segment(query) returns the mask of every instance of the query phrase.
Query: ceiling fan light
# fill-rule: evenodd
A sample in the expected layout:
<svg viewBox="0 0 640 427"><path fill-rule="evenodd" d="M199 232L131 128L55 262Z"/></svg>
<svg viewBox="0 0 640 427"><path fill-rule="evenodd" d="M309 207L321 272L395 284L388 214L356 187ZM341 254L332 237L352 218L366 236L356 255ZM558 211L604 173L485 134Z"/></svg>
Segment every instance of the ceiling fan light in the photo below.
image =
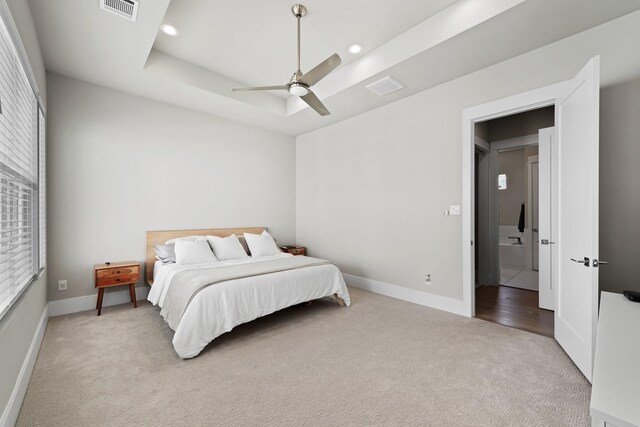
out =
<svg viewBox="0 0 640 427"><path fill-rule="evenodd" d="M295 83L290 86L289 91L291 94L300 97L307 95L309 93L309 89L305 86L297 83Z"/></svg>

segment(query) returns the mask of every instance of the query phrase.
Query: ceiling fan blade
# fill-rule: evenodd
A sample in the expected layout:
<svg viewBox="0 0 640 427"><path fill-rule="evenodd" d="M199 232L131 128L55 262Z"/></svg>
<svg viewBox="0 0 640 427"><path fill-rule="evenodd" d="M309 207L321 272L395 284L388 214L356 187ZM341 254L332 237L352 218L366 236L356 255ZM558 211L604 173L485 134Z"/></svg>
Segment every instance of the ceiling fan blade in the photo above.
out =
<svg viewBox="0 0 640 427"><path fill-rule="evenodd" d="M279 86L272 86L250 87L242 87L232 88L232 91L259 91L280 90L287 90L289 89L289 85L281 85Z"/></svg>
<svg viewBox="0 0 640 427"><path fill-rule="evenodd" d="M299 83L302 83L308 86L312 86L322 79L341 64L342 61L340 57L337 53L335 53L307 73L303 74L298 80Z"/></svg>
<svg viewBox="0 0 640 427"><path fill-rule="evenodd" d="M313 109L322 116L330 115L331 114L328 110L312 91L309 91L307 95L299 97Z"/></svg>

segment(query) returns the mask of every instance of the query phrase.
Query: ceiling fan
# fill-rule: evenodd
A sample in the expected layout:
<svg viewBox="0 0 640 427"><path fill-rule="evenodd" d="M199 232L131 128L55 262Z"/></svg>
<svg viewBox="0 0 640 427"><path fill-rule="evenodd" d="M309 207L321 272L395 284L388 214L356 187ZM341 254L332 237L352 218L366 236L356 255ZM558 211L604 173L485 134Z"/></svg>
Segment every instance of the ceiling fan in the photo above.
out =
<svg viewBox="0 0 640 427"><path fill-rule="evenodd" d="M318 82L340 65L342 61L339 55L335 53L306 73L302 73L300 69L300 21L307 11L306 7L300 4L296 4L292 6L291 10L297 21L297 70L293 75L288 84L277 86L247 87L232 88L233 91L253 91L276 90L285 90L301 99L322 116L331 114L318 98L309 88Z"/></svg>

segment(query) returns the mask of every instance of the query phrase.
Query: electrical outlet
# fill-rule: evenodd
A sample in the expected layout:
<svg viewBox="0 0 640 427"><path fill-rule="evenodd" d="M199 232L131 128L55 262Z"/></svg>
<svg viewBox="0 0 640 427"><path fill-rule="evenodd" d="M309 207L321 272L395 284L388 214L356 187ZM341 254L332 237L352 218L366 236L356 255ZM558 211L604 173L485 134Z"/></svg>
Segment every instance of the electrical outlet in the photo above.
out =
<svg viewBox="0 0 640 427"><path fill-rule="evenodd" d="M58 283L58 289L59 291L63 291L67 290L67 280L59 280Z"/></svg>
<svg viewBox="0 0 640 427"><path fill-rule="evenodd" d="M431 278L431 274L425 274L425 282L427 286L431 286L432 285Z"/></svg>

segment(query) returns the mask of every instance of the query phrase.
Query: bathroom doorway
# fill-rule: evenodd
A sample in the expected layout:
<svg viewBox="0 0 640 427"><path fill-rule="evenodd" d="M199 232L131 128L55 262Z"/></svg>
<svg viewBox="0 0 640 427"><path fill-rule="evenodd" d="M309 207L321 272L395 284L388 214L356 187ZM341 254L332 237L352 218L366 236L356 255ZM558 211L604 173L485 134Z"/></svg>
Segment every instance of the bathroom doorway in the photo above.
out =
<svg viewBox="0 0 640 427"><path fill-rule="evenodd" d="M540 216L540 171L550 171L550 156L540 156L541 129L554 127L554 107L550 106L476 124L475 200L476 224L475 248L476 262L476 317L531 332L553 337L553 306L545 302L547 287L551 280L540 280L539 224ZM551 194L545 189L544 197L550 198ZM551 203L541 203L547 210Z"/></svg>
<svg viewBox="0 0 640 427"><path fill-rule="evenodd" d="M498 180L499 207L498 211L499 221L499 284L510 287L534 291L538 291L538 269L534 262L534 249L537 245L534 235L537 230L534 226L534 217L538 217L538 204L537 195L532 194L535 187L531 185L533 166L538 164L538 144L498 150L499 171Z"/></svg>

